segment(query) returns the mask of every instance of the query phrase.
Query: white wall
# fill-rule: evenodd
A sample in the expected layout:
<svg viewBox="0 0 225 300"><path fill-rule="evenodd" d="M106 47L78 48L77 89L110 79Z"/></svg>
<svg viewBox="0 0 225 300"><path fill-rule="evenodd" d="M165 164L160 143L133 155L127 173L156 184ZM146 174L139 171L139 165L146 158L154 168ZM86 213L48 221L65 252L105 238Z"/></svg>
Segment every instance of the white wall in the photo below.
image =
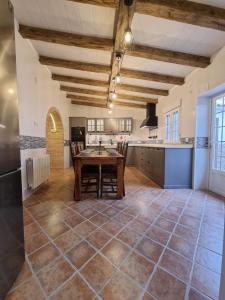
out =
<svg viewBox="0 0 225 300"><path fill-rule="evenodd" d="M90 107L86 106L72 105L71 103L70 113L70 117L76 117L97 118L118 118L129 117L133 118L133 131L131 135L132 136L127 137L128 140L144 140L148 139L149 135L149 130L145 128L140 129L140 126L142 122L146 117L146 110L134 108L130 108L118 106L115 106L112 110L112 114L108 115L108 110L104 108Z"/></svg>
<svg viewBox="0 0 225 300"><path fill-rule="evenodd" d="M69 139L69 107L68 100L66 100L64 95L59 88L59 84L51 79L51 75L47 68L39 63L39 58L37 53L29 41L22 38L16 28L16 47L17 69L17 82L19 105L20 135L39 137L46 137L46 119L48 111L51 107L56 107L61 116L64 128L64 140ZM27 157L39 155L46 152L45 148L40 149L33 149L21 150L22 179L23 185L23 195L26 196L26 182L25 161ZM65 146L65 167L69 167L69 148Z"/></svg>
<svg viewBox="0 0 225 300"><path fill-rule="evenodd" d="M159 102L157 106L157 113L159 117L159 138L164 139L165 135L164 124L164 114L168 111L176 107L181 103L180 132L181 137L195 137L196 112L197 102L199 96L225 83L225 46L218 54L213 57L211 65L204 69L198 69L193 72L187 77L183 86L178 86L172 89L169 96L160 98Z"/></svg>

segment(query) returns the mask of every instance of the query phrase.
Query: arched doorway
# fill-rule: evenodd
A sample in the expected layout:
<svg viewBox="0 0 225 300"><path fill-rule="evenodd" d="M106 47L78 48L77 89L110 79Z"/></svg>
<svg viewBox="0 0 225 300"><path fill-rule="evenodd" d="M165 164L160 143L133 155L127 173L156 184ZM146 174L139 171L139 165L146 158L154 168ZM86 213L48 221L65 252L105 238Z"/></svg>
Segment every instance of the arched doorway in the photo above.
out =
<svg viewBox="0 0 225 300"><path fill-rule="evenodd" d="M50 156L50 163L51 169L63 169L64 167L64 131L62 121L60 115L57 110L56 108L51 108L48 113L47 116L46 126L47 148L47 152Z"/></svg>

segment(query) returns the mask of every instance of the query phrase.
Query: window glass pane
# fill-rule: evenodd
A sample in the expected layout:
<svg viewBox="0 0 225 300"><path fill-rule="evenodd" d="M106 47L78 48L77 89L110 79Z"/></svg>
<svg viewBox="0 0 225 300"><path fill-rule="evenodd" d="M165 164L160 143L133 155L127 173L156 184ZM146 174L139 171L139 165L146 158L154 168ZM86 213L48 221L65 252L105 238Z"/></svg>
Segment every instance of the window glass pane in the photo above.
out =
<svg viewBox="0 0 225 300"><path fill-rule="evenodd" d="M221 157L221 171L224 171L225 173L225 157Z"/></svg>
<svg viewBox="0 0 225 300"><path fill-rule="evenodd" d="M223 123L223 113L220 113L216 114L216 121L215 126L217 127L221 127Z"/></svg>
<svg viewBox="0 0 225 300"><path fill-rule="evenodd" d="M216 128L215 131L215 141L222 141L222 127L218 127L220 128Z"/></svg>
<svg viewBox="0 0 225 300"><path fill-rule="evenodd" d="M223 98L220 98L216 100L216 113L222 112L223 110Z"/></svg>
<svg viewBox="0 0 225 300"><path fill-rule="evenodd" d="M222 143L221 144L221 155L225 157L225 142L224 142Z"/></svg>

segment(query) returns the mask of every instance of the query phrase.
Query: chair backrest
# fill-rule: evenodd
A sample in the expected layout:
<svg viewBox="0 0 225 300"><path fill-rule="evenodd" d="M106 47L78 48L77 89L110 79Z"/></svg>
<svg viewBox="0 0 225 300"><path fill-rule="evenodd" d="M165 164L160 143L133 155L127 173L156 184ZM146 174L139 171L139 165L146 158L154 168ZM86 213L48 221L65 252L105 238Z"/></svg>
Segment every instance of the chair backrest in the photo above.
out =
<svg viewBox="0 0 225 300"><path fill-rule="evenodd" d="M122 153L121 153L124 157L126 161L128 149L128 142L124 142L122 150Z"/></svg>
<svg viewBox="0 0 225 300"><path fill-rule="evenodd" d="M120 153L122 153L123 145L123 143L121 142L117 142L117 151Z"/></svg>

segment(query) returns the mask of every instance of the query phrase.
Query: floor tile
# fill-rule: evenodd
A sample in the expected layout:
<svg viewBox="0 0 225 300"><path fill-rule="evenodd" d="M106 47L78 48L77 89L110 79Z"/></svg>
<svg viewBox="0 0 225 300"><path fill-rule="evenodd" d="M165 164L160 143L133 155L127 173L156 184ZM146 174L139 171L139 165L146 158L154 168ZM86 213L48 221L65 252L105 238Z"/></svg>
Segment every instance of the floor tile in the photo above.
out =
<svg viewBox="0 0 225 300"><path fill-rule="evenodd" d="M102 226L102 225L110 220L109 217L106 216L100 213L97 214L91 218L90 217L90 221L96 225L97 226Z"/></svg>
<svg viewBox="0 0 225 300"><path fill-rule="evenodd" d="M166 245L169 239L170 235L170 233L164 230L163 230L157 226L152 225L149 230L145 233L146 236L155 241L164 245Z"/></svg>
<svg viewBox="0 0 225 300"><path fill-rule="evenodd" d="M159 259L162 253L164 248L162 246L155 242L149 239L144 237L138 244L136 250L146 257L156 263Z"/></svg>
<svg viewBox="0 0 225 300"><path fill-rule="evenodd" d="M137 243L140 238L140 235L135 231L127 227L125 228L118 234L117 238L124 242L125 243L132 247L134 247L136 243Z"/></svg>
<svg viewBox="0 0 225 300"><path fill-rule="evenodd" d="M120 242L114 239L108 243L101 251L111 262L117 266L119 266L122 262L127 256L130 250L127 246Z"/></svg>
<svg viewBox="0 0 225 300"><path fill-rule="evenodd" d="M70 229L65 223L61 222L60 222L58 223L57 223L53 225L49 225L43 229L45 230L45 231L48 235L49 236L53 239L55 239L56 238Z"/></svg>
<svg viewBox="0 0 225 300"><path fill-rule="evenodd" d="M222 260L222 256L214 252L200 246L199 246L197 250L196 258L196 262L201 265L211 270L212 271L220 274L221 272Z"/></svg>
<svg viewBox="0 0 225 300"><path fill-rule="evenodd" d="M102 226L100 227L109 234L114 235L118 234L124 226L124 224L122 224L114 220L111 220L109 221Z"/></svg>
<svg viewBox="0 0 225 300"><path fill-rule="evenodd" d="M149 226L149 224L139 221L138 222L135 218L135 220L131 221L128 226L129 228L134 230L135 231L140 234L144 234L144 233L147 229Z"/></svg>
<svg viewBox="0 0 225 300"><path fill-rule="evenodd" d="M97 292L102 288L111 277L112 275L115 271L116 270L114 266L107 260L101 255L98 254L88 262L82 270L81 272L84 276L85 278L94 289Z"/></svg>
<svg viewBox="0 0 225 300"><path fill-rule="evenodd" d="M64 258L60 257L54 264L50 264L42 269L37 275L39 281L47 296L48 296L56 289L68 279L71 277L74 272L74 270L71 266Z"/></svg>
<svg viewBox="0 0 225 300"><path fill-rule="evenodd" d="M77 245L68 252L66 254L68 258L71 262L76 268L79 268L91 258L96 252L93 247L92 247L86 242L84 241Z"/></svg>
<svg viewBox="0 0 225 300"><path fill-rule="evenodd" d="M88 219L92 217L98 213L97 211L91 208L88 208L84 210L80 213L82 215L80 216L84 216L83 217Z"/></svg>
<svg viewBox="0 0 225 300"><path fill-rule="evenodd" d="M33 278L30 279L30 280L21 285L17 288L8 294L5 300L44 300L45 298L41 289L38 284L37 280Z"/></svg>
<svg viewBox="0 0 225 300"><path fill-rule="evenodd" d="M108 216L109 217L113 217L120 212L120 210L116 208L110 207L108 208L102 212L104 214Z"/></svg>
<svg viewBox="0 0 225 300"><path fill-rule="evenodd" d="M59 249L63 252L65 252L67 251L79 243L81 243L80 242L82 238L80 237L75 233L71 230L70 230L57 237L54 241L54 242Z"/></svg>
<svg viewBox="0 0 225 300"><path fill-rule="evenodd" d="M218 299L219 295L220 280L220 276L218 274L211 271L197 264L195 264L192 279L192 286L198 290L199 291L215 300Z"/></svg>
<svg viewBox="0 0 225 300"><path fill-rule="evenodd" d="M130 215L126 214L122 212L121 213L116 215L113 219L114 220L115 220L123 224L126 224L131 221L134 217Z"/></svg>
<svg viewBox="0 0 225 300"><path fill-rule="evenodd" d="M25 248L27 253L29 254L34 251L38 249L42 246L48 243L49 241L49 240L46 235L42 232L37 233L39 234L33 235L28 239L25 239Z"/></svg>
<svg viewBox="0 0 225 300"><path fill-rule="evenodd" d="M180 281L168 273L158 268L151 281L148 287L148 291L158 300L184 300L184 297L186 288L185 284Z"/></svg>
<svg viewBox="0 0 225 300"><path fill-rule="evenodd" d="M36 251L32 253L29 257L32 267L35 272L39 271L39 270L51 262L59 256L59 252L55 247L53 244L50 243L42 247Z"/></svg>
<svg viewBox="0 0 225 300"><path fill-rule="evenodd" d="M173 222L177 222L179 218L180 215L175 213L168 210L164 211L161 215L162 217L169 220Z"/></svg>
<svg viewBox="0 0 225 300"><path fill-rule="evenodd" d="M87 239L95 248L99 249L103 247L103 246L113 237L101 229L98 229L92 233L91 234Z"/></svg>
<svg viewBox="0 0 225 300"><path fill-rule="evenodd" d="M209 298L201 294L193 289L190 289L189 296L189 300L210 300Z"/></svg>
<svg viewBox="0 0 225 300"><path fill-rule="evenodd" d="M179 222L180 224L188 227L193 230L198 230L200 226L200 220L191 216L186 215L182 215L182 216Z"/></svg>
<svg viewBox="0 0 225 300"><path fill-rule="evenodd" d="M120 272L115 274L108 284L106 285L101 294L103 300L138 300L141 291L139 287L132 281L126 276L122 273Z"/></svg>
<svg viewBox="0 0 225 300"><path fill-rule="evenodd" d="M96 226L87 220L80 224L75 227L74 226L74 231L79 235L84 238L91 234L93 231L97 229L97 226Z"/></svg>
<svg viewBox="0 0 225 300"><path fill-rule="evenodd" d="M169 242L168 247L169 248L177 252L182 255L191 260L193 259L194 252L196 247L195 244L193 244L183 239L182 238L175 235L172 235L172 236Z"/></svg>
<svg viewBox="0 0 225 300"><path fill-rule="evenodd" d="M162 259L160 263L160 266L167 270L169 272L177 277L181 280L185 282L188 282L190 273L191 271L192 265L191 261L190 261L179 255L174 252L173 252L168 249L167 248L165 252L163 255Z"/></svg>
<svg viewBox="0 0 225 300"><path fill-rule="evenodd" d="M175 229L174 233L179 236L188 241L194 243L196 243L198 236L198 231L194 231L187 227L183 226L179 224L178 224Z"/></svg>
<svg viewBox="0 0 225 300"><path fill-rule="evenodd" d="M132 254L128 256L128 257L123 264L121 268L121 270L132 278L138 283L142 286L144 287L153 270L154 266L154 264L138 254L134 252Z"/></svg>
<svg viewBox="0 0 225 300"><path fill-rule="evenodd" d="M28 239L32 237L34 235L41 232L41 230L39 226L35 223L31 223L31 224L25 226L24 229L24 235L26 239Z"/></svg>
<svg viewBox="0 0 225 300"><path fill-rule="evenodd" d="M94 299L95 295L94 293L87 285L84 281L79 275L75 275L72 279L67 282L54 296L49 299L54 300L90 300Z"/></svg>
<svg viewBox="0 0 225 300"><path fill-rule="evenodd" d="M176 224L173 222L169 220L165 219L161 217L159 218L158 218L154 224L155 225L156 225L162 229L168 231L168 232L172 232Z"/></svg>
<svg viewBox="0 0 225 300"><path fill-rule="evenodd" d="M66 220L66 222L69 226L73 228L74 227L83 222L85 219L81 216L77 214L74 215Z"/></svg>
<svg viewBox="0 0 225 300"><path fill-rule="evenodd" d="M142 300L155 300L155 298L153 298L150 294L146 292L144 295Z"/></svg>

